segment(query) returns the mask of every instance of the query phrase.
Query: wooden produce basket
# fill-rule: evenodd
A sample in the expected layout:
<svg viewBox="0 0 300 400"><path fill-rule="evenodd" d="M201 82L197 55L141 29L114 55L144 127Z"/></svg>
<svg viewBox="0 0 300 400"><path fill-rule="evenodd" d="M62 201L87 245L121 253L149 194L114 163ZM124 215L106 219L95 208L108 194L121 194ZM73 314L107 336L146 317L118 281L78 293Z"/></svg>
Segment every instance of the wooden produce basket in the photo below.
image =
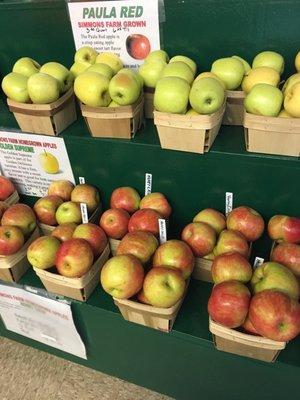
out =
<svg viewBox="0 0 300 400"><path fill-rule="evenodd" d="M154 93L155 89L153 88L144 87L144 108L145 118L149 119L153 119L154 117Z"/></svg>
<svg viewBox="0 0 300 400"><path fill-rule="evenodd" d="M19 125L20 129L24 132L42 134L54 136L57 135L65 129L77 119L76 114L75 101L73 89L71 89L67 92L56 101L49 104L28 104L16 102L9 99L7 99L7 103Z"/></svg>
<svg viewBox="0 0 300 400"><path fill-rule="evenodd" d="M46 290L55 294L65 296L76 300L85 301L88 299L96 287L99 283L99 277L100 271L105 263L108 259L110 252L108 244L105 249L98 259L95 262L92 267L83 277L79 278L68 278L60 275L54 272L50 272L49 270L44 270L37 268L33 268L37 275L41 280Z"/></svg>
<svg viewBox="0 0 300 400"><path fill-rule="evenodd" d="M191 116L159 112L154 110L154 123L157 127L160 143L162 148L166 149L183 151L201 154L205 152L209 151L219 131L225 109L225 104L216 112L210 115L201 115Z"/></svg>
<svg viewBox="0 0 300 400"><path fill-rule="evenodd" d="M143 119L144 98L142 94L139 99L132 105L116 107L91 107L81 103L81 109L82 113L92 137L127 139L131 139L141 127Z"/></svg>
<svg viewBox="0 0 300 400"><path fill-rule="evenodd" d="M281 350L285 348L286 342L273 341L264 337L252 335L240 332L233 329L227 328L215 322L210 317L209 322L209 328L211 333L212 333L215 346L218 350L263 361L270 362L274 362L277 358Z"/></svg>
<svg viewBox="0 0 300 400"><path fill-rule="evenodd" d="M245 93L241 90L227 90L226 107L222 123L224 125L230 125L243 126L244 110L244 105Z"/></svg>
<svg viewBox="0 0 300 400"><path fill-rule="evenodd" d="M213 283L211 268L213 262L214 261L203 258L196 257L195 260L195 264L192 276L194 279Z"/></svg>
<svg viewBox="0 0 300 400"><path fill-rule="evenodd" d="M115 256L117 251L117 249L121 241L122 240L120 240L109 238L109 243L112 256Z"/></svg>
<svg viewBox="0 0 300 400"><path fill-rule="evenodd" d="M19 195L17 191L14 191L4 202L8 205L6 206L10 206L19 202Z"/></svg>
<svg viewBox="0 0 300 400"><path fill-rule="evenodd" d="M8 256L0 256L0 280L7 282L18 282L22 276L26 273L30 265L27 259L27 250L31 243L39 236L39 232L38 228L36 228L29 239L26 242L22 248L16 253L12 255Z"/></svg>
<svg viewBox="0 0 300 400"><path fill-rule="evenodd" d="M245 112L244 117L245 140L247 151L261 153L299 157L300 153L300 118L288 118L270 117L258 116Z"/></svg>

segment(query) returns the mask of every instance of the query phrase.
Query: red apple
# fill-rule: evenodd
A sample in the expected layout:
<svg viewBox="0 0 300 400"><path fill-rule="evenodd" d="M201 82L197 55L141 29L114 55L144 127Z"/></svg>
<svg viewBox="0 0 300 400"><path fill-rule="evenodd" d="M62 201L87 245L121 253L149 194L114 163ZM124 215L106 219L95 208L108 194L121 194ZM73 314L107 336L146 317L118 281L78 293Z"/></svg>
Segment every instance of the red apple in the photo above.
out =
<svg viewBox="0 0 300 400"><path fill-rule="evenodd" d="M246 239L250 242L257 240L263 234L264 230L264 221L260 214L253 209L249 207L245 206L241 206L234 209L228 214L227 219L227 229L232 230L238 231L243 234Z"/></svg>
<svg viewBox="0 0 300 400"><path fill-rule="evenodd" d="M42 198L41 198L35 203L34 208L38 221L45 224L53 226L58 224L55 215L58 208L63 202L63 200L59 197L55 195L49 195L51 196L46 196Z"/></svg>
<svg viewBox="0 0 300 400"><path fill-rule="evenodd" d="M294 244L300 243L300 218L281 215L275 215L269 220L268 227L268 232L271 239L278 241L282 241L292 243L296 243Z"/></svg>
<svg viewBox="0 0 300 400"><path fill-rule="evenodd" d="M92 267L94 258L92 249L90 245L86 240L78 238L73 238L64 242L63 242L57 252L56 257L55 264L58 272L63 276L71 278L79 278L86 274Z"/></svg>
<svg viewBox="0 0 300 400"><path fill-rule="evenodd" d="M27 205L19 203L20 204L15 204L11 206L4 212L1 220L1 224L9 226L15 226L21 229L26 239L29 235L33 232L36 227L36 217L32 209Z"/></svg>
<svg viewBox="0 0 300 400"><path fill-rule="evenodd" d="M128 53L131 57L135 59L142 60L146 58L150 52L151 51L151 47L149 39L145 36L141 34L132 34L126 38L126 48Z"/></svg>
<svg viewBox="0 0 300 400"><path fill-rule="evenodd" d="M218 234L225 229L226 229L226 219L224 215L218 211L211 208L208 208L201 211L194 217L193 222L203 222L211 226Z"/></svg>
<svg viewBox="0 0 300 400"><path fill-rule="evenodd" d="M233 280L239 281L243 283L250 281L253 271L251 266L247 259L240 254L235 252L227 253L215 257L212 264L211 271L214 283L216 284L220 283L224 281Z"/></svg>
<svg viewBox="0 0 300 400"><path fill-rule="evenodd" d="M142 303L145 304L150 304L147 298L146 297L143 289L142 289L138 292L137 296L137 300Z"/></svg>
<svg viewBox="0 0 300 400"><path fill-rule="evenodd" d="M100 202L100 197L97 189L94 187L90 185L86 184L80 184L76 186L75 187L71 194L71 200L72 202L81 203L85 203L87 206L88 212L91 213L96 210Z"/></svg>
<svg viewBox="0 0 300 400"><path fill-rule="evenodd" d="M131 255L120 255L110 258L105 264L102 269L100 278L103 289L109 294L118 299L128 299L135 295L142 289L144 278L144 270L142 265L138 259Z"/></svg>
<svg viewBox="0 0 300 400"><path fill-rule="evenodd" d="M49 269L55 265L55 260L57 252L60 246L60 242L57 238L50 236L42 236L35 240L29 247L27 251L27 257L29 262L33 267L41 269Z"/></svg>
<svg viewBox="0 0 300 400"><path fill-rule="evenodd" d="M240 282L232 280L223 282L214 286L208 302L208 312L211 318L216 322L229 328L236 328L242 325L244 322L248 313L250 301L250 292L246 286Z"/></svg>
<svg viewBox="0 0 300 400"><path fill-rule="evenodd" d="M135 212L131 217L129 221L128 228L129 232L142 231L146 231L151 233L156 236L160 235L159 234L159 225L158 220L162 218L160 214L156 211L151 209L143 209Z"/></svg>
<svg viewBox="0 0 300 400"><path fill-rule="evenodd" d="M104 250L107 245L108 241L107 237L103 229L95 224L90 223L86 223L77 226L73 234L73 238L78 238L85 239L90 245L93 251L93 253L96 258L100 256L100 255Z"/></svg>
<svg viewBox="0 0 300 400"><path fill-rule="evenodd" d="M165 196L161 193L150 193L143 198L140 203L140 209L152 209L158 212L163 218L167 219L170 215L172 211L171 207L168 201Z"/></svg>
<svg viewBox="0 0 300 400"><path fill-rule="evenodd" d="M216 243L216 233L214 229L209 225L205 223L201 222L194 222L187 225L182 232L181 239L188 244L191 248L193 252L196 257L204 257L212 252Z"/></svg>
<svg viewBox="0 0 300 400"><path fill-rule="evenodd" d="M56 227L51 233L52 236L57 238L58 239L62 242L63 242L72 238L73 236L73 234L77 226L77 224L73 223L66 223Z"/></svg>
<svg viewBox="0 0 300 400"><path fill-rule="evenodd" d="M128 231L128 225L130 217L129 213L121 209L113 208L105 211L102 215L99 223L102 229L104 230L108 237L115 239L121 239L125 236Z"/></svg>
<svg viewBox="0 0 300 400"><path fill-rule="evenodd" d="M0 201L0 220L4 212L8 207L8 206L4 201Z"/></svg>
<svg viewBox="0 0 300 400"><path fill-rule="evenodd" d="M74 184L69 181L65 180L56 180L58 181L53 181L50 185L48 189L48 195L53 195L58 196L64 200L62 201L70 201L71 199L71 194L74 188Z"/></svg>
<svg viewBox="0 0 300 400"><path fill-rule="evenodd" d="M246 239L240 232L236 231L229 230L225 230L221 232L214 250L214 253L216 256L230 252L237 252L244 256L244 257L249 258L249 247L248 243Z"/></svg>
<svg viewBox="0 0 300 400"><path fill-rule="evenodd" d="M0 199L1 201L5 200L15 191L15 187L12 182L8 179L1 175L0 176Z"/></svg>
<svg viewBox="0 0 300 400"><path fill-rule="evenodd" d="M273 248L271 255L271 260L281 264L287 267L298 277L300 277L300 245L289 243L280 243Z"/></svg>
<svg viewBox="0 0 300 400"><path fill-rule="evenodd" d="M189 277L193 271L194 265L194 257L192 251L188 245L184 242L179 240L169 240L158 247L154 255L153 262L153 266L162 266L180 270L185 279Z"/></svg>
<svg viewBox="0 0 300 400"><path fill-rule="evenodd" d="M279 291L273 290L265 290L255 295L250 302L249 317L252 324L260 335L275 341L282 341L284 342L289 341L296 337L300 332L300 307L299 303L292 299L287 295Z"/></svg>
<svg viewBox="0 0 300 400"><path fill-rule="evenodd" d="M140 197L137 191L134 189L130 187L119 187L113 191L110 201L110 207L113 208L123 209L124 210L131 214L138 210L140 202Z"/></svg>
<svg viewBox="0 0 300 400"><path fill-rule="evenodd" d="M11 226L0 226L0 255L2 256L6 256L14 254L18 252L22 247L24 243L24 236L22 232L19 228Z"/></svg>
<svg viewBox="0 0 300 400"><path fill-rule="evenodd" d="M249 315L246 318L245 322L243 323L241 327L246 331L246 333L254 335L259 335L259 334L253 325L250 320Z"/></svg>
<svg viewBox="0 0 300 400"><path fill-rule="evenodd" d="M117 249L117 255L130 254L136 257L144 264L150 261L150 260L158 246L158 242L154 235L150 233L141 231L138 231L126 234L124 238L121 241Z"/></svg>

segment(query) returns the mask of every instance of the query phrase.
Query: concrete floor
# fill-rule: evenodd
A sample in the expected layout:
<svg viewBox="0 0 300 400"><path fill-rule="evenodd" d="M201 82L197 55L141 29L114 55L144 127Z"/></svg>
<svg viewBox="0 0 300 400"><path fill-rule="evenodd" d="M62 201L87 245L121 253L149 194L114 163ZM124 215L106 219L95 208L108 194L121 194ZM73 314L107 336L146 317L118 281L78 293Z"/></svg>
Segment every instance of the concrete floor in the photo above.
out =
<svg viewBox="0 0 300 400"><path fill-rule="evenodd" d="M171 400L171 398L107 375L67 361L40 351L0 337L0 399L3 400Z"/></svg>

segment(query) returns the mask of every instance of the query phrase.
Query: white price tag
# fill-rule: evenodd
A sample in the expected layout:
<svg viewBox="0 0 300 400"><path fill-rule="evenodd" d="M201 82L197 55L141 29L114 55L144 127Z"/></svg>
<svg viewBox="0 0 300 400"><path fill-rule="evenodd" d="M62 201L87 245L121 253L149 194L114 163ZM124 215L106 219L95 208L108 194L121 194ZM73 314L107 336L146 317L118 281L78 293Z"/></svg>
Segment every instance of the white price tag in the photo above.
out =
<svg viewBox="0 0 300 400"><path fill-rule="evenodd" d="M81 212L82 218L82 223L88 223L88 212L86 203L80 203Z"/></svg>
<svg viewBox="0 0 300 400"><path fill-rule="evenodd" d="M226 192L225 201L225 211L226 215L232 211L233 207L233 193L231 192Z"/></svg>
<svg viewBox="0 0 300 400"><path fill-rule="evenodd" d="M264 258L258 257L256 257L254 261L254 263L253 267L256 268L263 264L264 262Z"/></svg>
<svg viewBox="0 0 300 400"><path fill-rule="evenodd" d="M162 244L166 242L167 241L167 237L166 220L164 219L160 219L158 220L159 224L159 234L160 244Z"/></svg>
<svg viewBox="0 0 300 400"><path fill-rule="evenodd" d="M150 173L146 173L145 176L145 195L147 195L151 193L152 191L152 174Z"/></svg>
<svg viewBox="0 0 300 400"><path fill-rule="evenodd" d="M83 177L79 177L79 184L85 184L85 178Z"/></svg>

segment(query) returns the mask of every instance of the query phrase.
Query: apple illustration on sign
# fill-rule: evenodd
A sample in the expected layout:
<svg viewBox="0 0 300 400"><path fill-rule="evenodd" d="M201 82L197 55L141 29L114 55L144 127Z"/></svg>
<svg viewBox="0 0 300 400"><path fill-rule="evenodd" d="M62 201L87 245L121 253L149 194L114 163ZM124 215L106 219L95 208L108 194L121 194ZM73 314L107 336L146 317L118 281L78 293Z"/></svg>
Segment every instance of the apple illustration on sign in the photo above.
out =
<svg viewBox="0 0 300 400"><path fill-rule="evenodd" d="M150 52L151 51L151 47L149 39L145 36L141 34L132 34L126 38L126 48L129 55L133 58L138 60L142 60L146 58Z"/></svg>

